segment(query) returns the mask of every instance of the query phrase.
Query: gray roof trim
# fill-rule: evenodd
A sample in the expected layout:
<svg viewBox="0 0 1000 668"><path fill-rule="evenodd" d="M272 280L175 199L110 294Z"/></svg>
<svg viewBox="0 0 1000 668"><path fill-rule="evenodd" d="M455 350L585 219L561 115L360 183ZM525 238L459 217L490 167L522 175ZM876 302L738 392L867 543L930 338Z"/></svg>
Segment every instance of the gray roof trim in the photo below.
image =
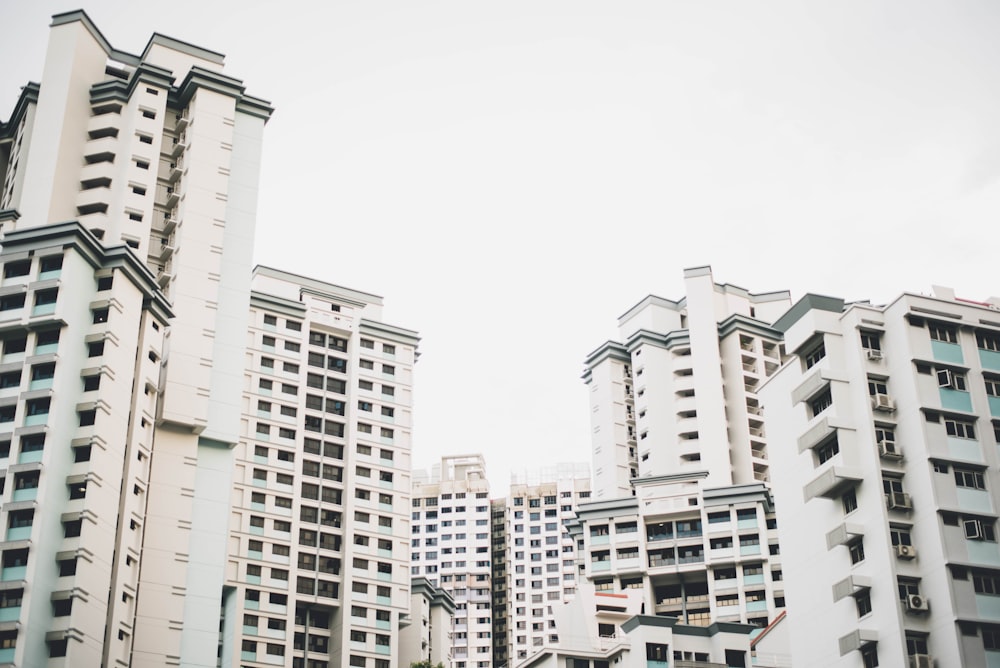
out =
<svg viewBox="0 0 1000 668"><path fill-rule="evenodd" d="M443 589L434 585L430 581L423 577L416 577L411 579L411 595L422 595L429 599L431 605L443 607L451 614L455 611L455 605L454 600L450 593Z"/></svg>
<svg viewBox="0 0 1000 668"><path fill-rule="evenodd" d="M223 65L225 58L224 54L191 44L187 42L158 33L154 32L140 56L144 59L148 56L150 50L153 45L160 45L219 65Z"/></svg>
<svg viewBox="0 0 1000 668"><path fill-rule="evenodd" d="M783 333L762 321L739 314L733 314L718 324L719 338L724 337L736 331L746 331L756 335L773 339L779 341L783 339Z"/></svg>
<svg viewBox="0 0 1000 668"><path fill-rule="evenodd" d="M92 86L90 92L91 105L108 101L118 101L127 102L140 84L151 84L169 90L174 80L169 70L146 63L139 63L127 82L116 79L100 82Z"/></svg>
<svg viewBox="0 0 1000 668"><path fill-rule="evenodd" d="M367 304L382 305L383 298L377 295L348 288L264 265L256 265L253 270L253 274L274 278L298 285L311 290L318 294L323 294L333 298L344 298Z"/></svg>
<svg viewBox="0 0 1000 668"><path fill-rule="evenodd" d="M624 345L618 342L609 340L587 355L584 363L591 368L608 359L614 359L622 362L631 363L631 358Z"/></svg>
<svg viewBox="0 0 1000 668"><path fill-rule="evenodd" d="M21 249L31 249L50 248L61 244L63 248L73 248L95 268L113 268L121 270L144 293L144 307L148 308L165 322L174 316L169 302L161 291L153 274L126 245L105 248L90 231L83 227L76 221L72 221L10 231L3 238L3 254Z"/></svg>
<svg viewBox="0 0 1000 668"><path fill-rule="evenodd" d="M599 514L604 515L610 512L617 514L627 514L638 513L638 499L632 496L613 499L593 501L577 505L577 519L582 519L584 515L592 515Z"/></svg>
<svg viewBox="0 0 1000 668"><path fill-rule="evenodd" d="M178 86L176 90L171 90L170 99L171 103L181 108L186 107L198 88L204 88L228 96L235 98L237 110L262 118L266 121L274 111L270 103L262 99L245 95L245 87L242 80L194 65L187 73L184 79Z"/></svg>
<svg viewBox="0 0 1000 668"><path fill-rule="evenodd" d="M648 615L636 615L622 623L621 627L624 632L628 633L641 626L664 628L671 628L674 634L692 636L711 637L720 633L732 633L749 635L759 628L749 624L726 622L716 622L706 626L697 626L680 623L677 617L671 617Z"/></svg>
<svg viewBox="0 0 1000 668"><path fill-rule="evenodd" d="M403 345L410 345L416 347L421 339L417 332L381 322L364 319L360 319L358 329L359 333L373 336L394 341Z"/></svg>
<svg viewBox="0 0 1000 668"><path fill-rule="evenodd" d="M53 15L50 27L69 24L75 22L81 22L93 37L108 55L112 55L115 51L109 42L93 22L84 10L80 9ZM124 59L116 58L119 61Z"/></svg>
<svg viewBox="0 0 1000 668"><path fill-rule="evenodd" d="M626 343L627 348L630 353L641 345L646 344L667 349L671 349L680 346L690 344L690 335L688 329L674 330L665 334L644 329L640 329L633 334Z"/></svg>
<svg viewBox="0 0 1000 668"><path fill-rule="evenodd" d="M686 307L686 297L678 301L674 301L651 294L649 294L617 318L619 325L626 321L630 318L649 305L655 305L679 312Z"/></svg>
<svg viewBox="0 0 1000 668"><path fill-rule="evenodd" d="M685 473L671 474L656 476L648 476L631 479L631 483L634 487L667 483L690 481L707 478L709 474L708 471L695 471Z"/></svg>
<svg viewBox="0 0 1000 668"><path fill-rule="evenodd" d="M33 82L29 82L23 87L9 119L7 122L0 122L0 139L12 139L16 130L27 111L29 104L37 104L40 90L40 84Z"/></svg>
<svg viewBox="0 0 1000 668"><path fill-rule="evenodd" d="M252 307L258 308L264 310L277 312L287 316L299 318L304 318L306 313L305 306L299 302L257 291L251 291L251 296L250 303Z"/></svg>
<svg viewBox="0 0 1000 668"><path fill-rule="evenodd" d="M822 310L837 313L843 313L845 303L843 299L807 293L771 326L776 330L783 333L787 331L811 310Z"/></svg>

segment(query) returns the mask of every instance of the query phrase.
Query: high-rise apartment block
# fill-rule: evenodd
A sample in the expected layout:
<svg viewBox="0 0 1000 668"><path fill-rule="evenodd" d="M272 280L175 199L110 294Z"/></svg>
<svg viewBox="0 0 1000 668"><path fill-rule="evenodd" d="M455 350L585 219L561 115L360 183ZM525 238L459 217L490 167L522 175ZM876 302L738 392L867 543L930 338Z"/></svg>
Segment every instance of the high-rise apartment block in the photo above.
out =
<svg viewBox="0 0 1000 668"><path fill-rule="evenodd" d="M589 355L584 379L590 389L596 500L579 508L574 533L579 541L580 575L599 592L642 591L645 613L676 617L684 624L704 626L720 621L766 626L784 606L774 511L767 483L769 476L768 440L757 389L781 365L781 335L769 325L791 305L788 292L753 294L739 287L715 284L708 267L685 271L686 296L677 302L650 295L618 319L623 342L608 342ZM620 631L610 627L601 632L612 637Z"/></svg>
<svg viewBox="0 0 1000 668"><path fill-rule="evenodd" d="M0 622L0 662L21 666L50 665L216 666L220 601L223 597L232 449L240 441L246 329L262 129L272 110L266 102L247 95L241 81L224 73L222 55L156 34L139 56L114 49L84 13L76 10L53 18L42 82L26 84L9 120L0 125L0 217L3 233L0 337L2 344L0 439L3 471Z"/></svg>
<svg viewBox="0 0 1000 668"><path fill-rule="evenodd" d="M577 579L576 568L576 544L566 528L575 520L577 505L589 501L591 480L589 464L564 463L533 471L526 471L512 474L508 497L495 501L494 538L503 540L503 549L495 542L494 576L495 666L518 662L537 652L539 648L560 641L555 629L554 611L575 596Z"/></svg>
<svg viewBox="0 0 1000 668"><path fill-rule="evenodd" d="M480 455L446 456L428 472L414 472L412 492L412 577L421 576L450 594L455 605L450 654L454 668L489 668L492 664L493 641L491 541L490 536L491 503L484 458Z"/></svg>
<svg viewBox="0 0 1000 668"><path fill-rule="evenodd" d="M413 370L418 339L414 332L382 322L380 297L265 267L255 269L251 297L241 443L236 448L224 620L223 665L300 665L311 668L339 665L361 668L395 668L400 665L399 628L408 623L410 604L410 466Z"/></svg>
<svg viewBox="0 0 1000 668"><path fill-rule="evenodd" d="M1000 298L978 303L956 297L953 291L935 287L933 295L904 294L885 306L808 294L773 325L783 336L790 359L761 389L771 444L772 482L781 530L793 665L868 666L1000 666L1000 548L997 541L998 493L1000 489Z"/></svg>

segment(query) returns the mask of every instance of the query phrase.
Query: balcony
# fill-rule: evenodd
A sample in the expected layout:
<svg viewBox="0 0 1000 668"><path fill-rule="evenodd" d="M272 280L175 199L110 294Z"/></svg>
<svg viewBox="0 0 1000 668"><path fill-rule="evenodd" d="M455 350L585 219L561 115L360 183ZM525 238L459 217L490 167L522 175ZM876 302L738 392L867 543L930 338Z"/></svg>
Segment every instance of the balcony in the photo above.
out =
<svg viewBox="0 0 1000 668"><path fill-rule="evenodd" d="M807 499L818 497L837 499L849 488L860 483L863 477L861 473L853 468L838 466L831 466L805 486L804 492Z"/></svg>

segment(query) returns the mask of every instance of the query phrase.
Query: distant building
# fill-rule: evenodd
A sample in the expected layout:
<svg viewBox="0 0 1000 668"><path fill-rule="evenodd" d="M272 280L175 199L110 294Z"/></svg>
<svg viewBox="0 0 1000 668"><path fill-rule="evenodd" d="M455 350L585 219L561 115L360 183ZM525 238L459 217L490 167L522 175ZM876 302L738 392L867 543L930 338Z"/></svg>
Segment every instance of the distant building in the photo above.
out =
<svg viewBox="0 0 1000 668"><path fill-rule="evenodd" d="M789 631L793 665L866 666L1000 666L1000 550L996 528L1000 485L1000 298L981 303L959 298L951 290L935 287L933 296L905 293L883 307L808 294L773 324L782 334L790 359L761 389L771 450L772 483L781 530Z"/></svg>
<svg viewBox="0 0 1000 668"><path fill-rule="evenodd" d="M576 517L576 507L590 499L590 469L588 465L566 463L512 475L508 497L496 502L503 510L502 516L494 513L494 527L506 536L505 551L494 563L494 620L509 631L506 638L494 637L494 651L497 666L524 659L541 647L559 641L554 624L554 609L574 597L576 590L576 545L566 528Z"/></svg>
<svg viewBox="0 0 1000 668"><path fill-rule="evenodd" d="M492 578L490 524L491 513L489 483L486 477L485 462L481 455L447 456L429 472L414 472L412 498L412 577L422 576L435 586L439 586L453 598L455 607L450 653L454 668L490 668L492 664Z"/></svg>

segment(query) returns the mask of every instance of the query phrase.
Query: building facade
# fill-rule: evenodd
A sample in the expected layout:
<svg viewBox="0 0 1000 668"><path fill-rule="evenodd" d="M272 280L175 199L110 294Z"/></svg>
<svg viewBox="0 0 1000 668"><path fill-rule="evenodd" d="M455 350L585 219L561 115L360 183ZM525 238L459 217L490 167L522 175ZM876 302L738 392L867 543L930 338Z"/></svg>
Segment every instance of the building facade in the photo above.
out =
<svg viewBox="0 0 1000 668"><path fill-rule="evenodd" d="M492 664L493 638L491 539L490 535L491 503L484 458L480 455L446 456L428 472L414 473L412 492L412 577L422 576L448 593L454 601L455 609L450 652L454 668L490 668Z"/></svg>
<svg viewBox="0 0 1000 668"><path fill-rule="evenodd" d="M591 471L587 464L564 463L534 471L512 474L508 496L497 501L503 511L501 516L494 515L496 532L506 536L505 550L494 563L494 623L506 631L506 643L495 637L494 652L497 666L525 659L542 647L560 641L555 628L554 611L576 595L576 544L566 527L575 520L577 506L590 500ZM498 581L501 576L506 580L501 585Z"/></svg>
<svg viewBox="0 0 1000 668"><path fill-rule="evenodd" d="M407 668L411 663L428 662L433 666L441 665L445 668L451 668L451 632L455 608L451 596L444 590L431 584L426 578L416 577L411 580L411 601L409 622L400 630L400 665Z"/></svg>
<svg viewBox="0 0 1000 668"><path fill-rule="evenodd" d="M395 668L409 664L400 660L400 628L410 624L410 476L413 368L419 339L415 333L383 322L381 297L265 267L254 270L243 406L243 436L238 446L232 486L222 656L222 666L286 665L307 668L350 666L357 668Z"/></svg>
<svg viewBox="0 0 1000 668"><path fill-rule="evenodd" d="M951 290L935 287L933 295L904 294L885 306L808 294L773 325L783 333L789 360L761 389L772 445L773 486L782 533L793 665L856 666L1000 666L1000 552L996 531L1000 424L1000 299L978 302L957 298Z"/></svg>
<svg viewBox="0 0 1000 668"><path fill-rule="evenodd" d="M261 139L271 106L246 94L243 83L225 73L223 55L157 34L139 56L114 49L82 10L53 17L42 82L26 84L9 120L0 126L0 221L3 231L2 328L5 383L3 401L4 489L0 519L4 527L0 661L24 665L217 665L219 610L223 594L232 450L240 438L242 383Z"/></svg>
<svg viewBox="0 0 1000 668"><path fill-rule="evenodd" d="M605 343L587 357L584 379L590 390L594 469L594 500L578 508L578 519L571 527L578 546L580 578L602 593L641 592L645 613L678 618L685 625L707 626L716 622L739 623L765 628L784 607L781 560L770 490L769 442L757 389L781 365L781 334L770 326L791 304L788 292L754 294L736 286L715 284L708 266L685 271L686 296L678 301L648 296L618 319L623 341ZM605 635L616 636L622 629L605 629Z"/></svg>

